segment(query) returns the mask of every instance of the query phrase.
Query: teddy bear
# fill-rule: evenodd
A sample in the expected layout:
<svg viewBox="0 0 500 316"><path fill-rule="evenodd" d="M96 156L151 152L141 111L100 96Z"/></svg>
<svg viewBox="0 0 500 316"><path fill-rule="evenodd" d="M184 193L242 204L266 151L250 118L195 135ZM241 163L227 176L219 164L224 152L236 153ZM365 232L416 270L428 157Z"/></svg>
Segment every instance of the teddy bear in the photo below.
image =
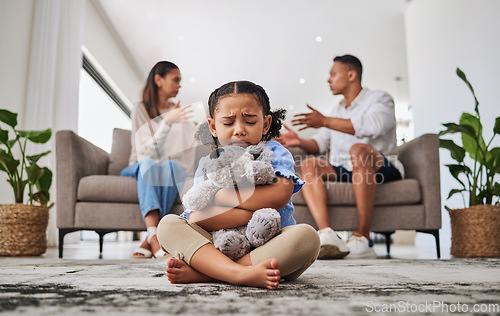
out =
<svg viewBox="0 0 500 316"><path fill-rule="evenodd" d="M185 208L191 210L201 210L211 204L216 193L222 188L253 186L273 183L275 174L271 163L274 158L274 153L262 142L258 144L245 147L230 145L216 149L204 159L202 171L204 181L196 184L186 192L182 198L182 202ZM255 211L247 225L234 228L219 230L212 233L214 246L231 259L237 259L250 252L253 247L257 247L265 243L280 232L281 218L278 212L271 208L265 208Z"/></svg>

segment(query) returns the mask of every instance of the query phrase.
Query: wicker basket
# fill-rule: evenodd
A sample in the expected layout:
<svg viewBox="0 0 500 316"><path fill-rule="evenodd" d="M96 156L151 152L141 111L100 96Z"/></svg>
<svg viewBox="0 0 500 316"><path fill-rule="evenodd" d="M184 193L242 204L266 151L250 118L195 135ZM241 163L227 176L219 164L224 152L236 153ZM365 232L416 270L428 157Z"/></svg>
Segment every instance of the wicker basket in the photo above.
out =
<svg viewBox="0 0 500 316"><path fill-rule="evenodd" d="M451 220L452 238L451 255L455 257L468 258L486 257L489 258L500 258L500 206L492 205L475 205L465 209L450 209L446 207L450 215Z"/></svg>
<svg viewBox="0 0 500 316"><path fill-rule="evenodd" d="M46 232L48 220L49 207L38 206L22 204L0 204L0 256L37 256L45 253L47 246Z"/></svg>

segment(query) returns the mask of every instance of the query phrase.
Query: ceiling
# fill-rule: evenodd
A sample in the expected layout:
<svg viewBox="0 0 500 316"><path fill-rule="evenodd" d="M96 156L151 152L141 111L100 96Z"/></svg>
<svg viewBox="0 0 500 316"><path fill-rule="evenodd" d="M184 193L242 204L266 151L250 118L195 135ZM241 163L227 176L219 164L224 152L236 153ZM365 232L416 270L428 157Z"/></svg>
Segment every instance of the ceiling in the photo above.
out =
<svg viewBox="0 0 500 316"><path fill-rule="evenodd" d="M250 80L263 86L269 94L273 108L282 107L289 111L288 119L295 113L305 111L306 102L324 112L339 98L332 95L326 83L333 57L349 53L358 56L364 64L363 85L372 89L382 89L392 94L397 103L409 104L404 23L404 12L409 3L401 0L292 0L255 0L251 1L235 0L97 0L145 77L150 68L159 60L171 60L179 66L183 75L182 88L178 97L185 104L200 101L205 103L211 91L226 82L236 80Z"/></svg>

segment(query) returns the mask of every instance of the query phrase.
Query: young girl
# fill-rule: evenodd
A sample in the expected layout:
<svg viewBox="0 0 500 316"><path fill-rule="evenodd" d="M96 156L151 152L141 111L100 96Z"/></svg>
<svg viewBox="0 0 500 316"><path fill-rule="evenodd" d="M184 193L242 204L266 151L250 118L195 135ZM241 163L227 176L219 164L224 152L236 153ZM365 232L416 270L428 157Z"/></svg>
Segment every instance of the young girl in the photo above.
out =
<svg viewBox="0 0 500 316"><path fill-rule="evenodd" d="M257 144L262 141L273 151L275 159L272 163L276 176L274 183L250 188L233 189L220 189L214 197L213 205L199 211L186 211L180 217L172 214L165 216L158 225L158 239L162 247L175 257L167 261L167 277L171 283L185 283L208 282L218 280L240 285L274 289L278 287L280 279L293 280L299 276L316 260L319 250L319 238L316 232L311 226L304 224L296 224L292 214L294 210L291 202L292 194L300 190L304 182L294 174L294 161L289 151L271 138L278 137L284 115L284 110L271 111L269 99L263 87L247 81L229 82L215 90L210 96L208 126L217 146L236 145L244 147ZM235 261L231 260L214 247L209 232L220 229L236 227L247 224L254 211L267 207L277 209L281 216L282 232L268 242Z"/></svg>

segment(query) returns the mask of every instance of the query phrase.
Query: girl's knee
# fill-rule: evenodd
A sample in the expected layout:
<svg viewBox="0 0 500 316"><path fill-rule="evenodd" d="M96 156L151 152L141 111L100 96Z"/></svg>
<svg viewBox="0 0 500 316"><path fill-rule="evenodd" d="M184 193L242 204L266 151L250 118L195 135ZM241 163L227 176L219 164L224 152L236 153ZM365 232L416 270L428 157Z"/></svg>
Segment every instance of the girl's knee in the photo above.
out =
<svg viewBox="0 0 500 316"><path fill-rule="evenodd" d="M312 257L316 258L319 252L320 246L320 241L319 236L315 229L311 226L307 224L297 224L293 226L293 237L292 237L297 244L304 245L301 247L297 247L297 251L300 251L302 256L307 257Z"/></svg>
<svg viewBox="0 0 500 316"><path fill-rule="evenodd" d="M174 226L184 222L186 221L181 217L177 215L173 214L166 214L160 221L158 225L157 231L157 235L158 241L162 244L162 240L165 241L168 237L169 231L171 231Z"/></svg>

